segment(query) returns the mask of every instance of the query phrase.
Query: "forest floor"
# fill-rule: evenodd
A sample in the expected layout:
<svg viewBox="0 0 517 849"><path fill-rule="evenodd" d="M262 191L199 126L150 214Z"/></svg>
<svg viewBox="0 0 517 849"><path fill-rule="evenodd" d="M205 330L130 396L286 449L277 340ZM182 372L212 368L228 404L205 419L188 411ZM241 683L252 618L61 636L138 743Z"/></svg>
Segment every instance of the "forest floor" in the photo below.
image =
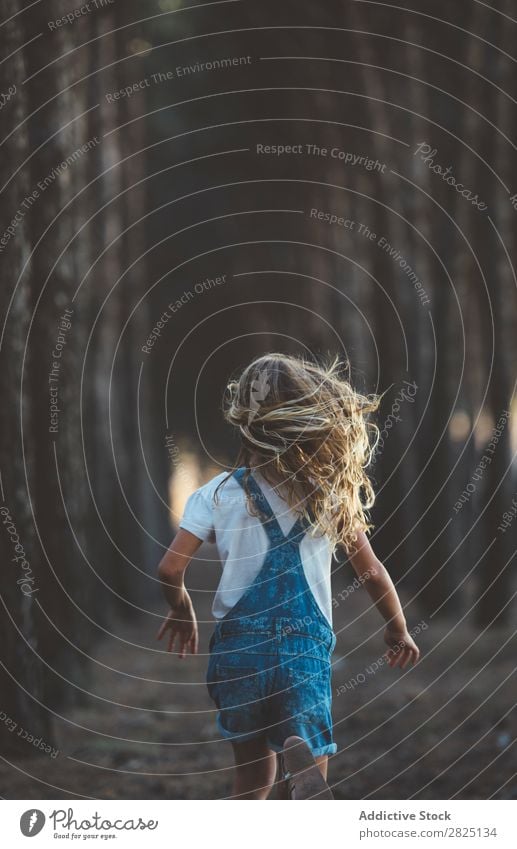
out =
<svg viewBox="0 0 517 849"><path fill-rule="evenodd" d="M357 591L333 611L337 642L333 660L334 734L339 750L330 760L329 779L337 799L480 798L517 799L517 778L514 745L516 736L515 679L516 638L509 629L482 635L472 626L470 614L462 623L427 621L416 638L423 652L419 664L408 670L391 670L385 665L374 666L384 652L381 624L375 611L369 611L365 592ZM220 738L204 681L208 641L212 629L210 609L212 593L206 591L206 564L195 564L190 582L201 625L200 655L181 661L154 638L160 621L155 615L112 624L111 635L94 647L88 692L56 722L57 757L37 752L15 762L0 761L0 795L12 799L94 798L99 799L226 799L231 791L231 746ZM351 577L342 570L334 580L334 597ZM423 618L409 615L410 629L415 629Z"/></svg>

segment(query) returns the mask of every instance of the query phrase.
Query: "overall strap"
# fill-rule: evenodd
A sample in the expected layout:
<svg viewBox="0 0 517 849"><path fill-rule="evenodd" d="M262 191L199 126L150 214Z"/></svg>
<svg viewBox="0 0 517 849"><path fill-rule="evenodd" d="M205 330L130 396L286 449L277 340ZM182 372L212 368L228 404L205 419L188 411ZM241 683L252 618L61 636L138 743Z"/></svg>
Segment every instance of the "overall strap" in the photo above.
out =
<svg viewBox="0 0 517 849"><path fill-rule="evenodd" d="M268 501L253 476L250 474L247 480L248 488L260 515L258 516L271 543L275 545L279 545L287 539L284 535L272 509ZM246 473L246 469L242 467L234 471L233 475L244 489L244 477Z"/></svg>

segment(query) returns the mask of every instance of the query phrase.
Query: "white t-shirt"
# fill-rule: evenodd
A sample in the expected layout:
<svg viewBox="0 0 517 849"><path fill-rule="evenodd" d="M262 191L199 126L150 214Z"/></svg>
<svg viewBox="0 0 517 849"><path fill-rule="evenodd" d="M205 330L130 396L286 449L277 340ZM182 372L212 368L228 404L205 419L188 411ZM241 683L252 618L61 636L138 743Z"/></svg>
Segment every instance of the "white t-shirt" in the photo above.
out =
<svg viewBox="0 0 517 849"><path fill-rule="evenodd" d="M245 493L240 483L232 476L218 490L216 504L213 499L214 491L227 474L223 472L195 491L188 499L179 526L206 542L215 543L222 562L223 572L217 589L212 608L213 617L219 619L225 616L239 600L261 569L269 544L267 535L258 517L250 515L247 508ZM332 625L331 574L331 548L328 538L320 535L312 537L306 532L300 544L300 554L306 579L317 603L328 622ZM253 471L253 476L270 505L285 536L292 529L297 517L281 497L258 472Z"/></svg>

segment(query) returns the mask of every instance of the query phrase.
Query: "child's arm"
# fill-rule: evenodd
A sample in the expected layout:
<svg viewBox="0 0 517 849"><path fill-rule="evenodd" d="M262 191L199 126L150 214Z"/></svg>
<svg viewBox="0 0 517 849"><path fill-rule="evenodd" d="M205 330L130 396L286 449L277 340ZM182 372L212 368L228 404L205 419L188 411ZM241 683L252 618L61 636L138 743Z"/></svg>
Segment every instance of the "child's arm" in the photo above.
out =
<svg viewBox="0 0 517 849"><path fill-rule="evenodd" d="M385 655L391 667L399 666L404 669L410 660L413 664L419 659L420 651L407 630L406 622L398 595L391 579L383 564L376 557L365 533L360 531L357 536L356 543L348 553L350 561L359 579L364 585L377 608L387 623L384 635L385 642L390 647Z"/></svg>
<svg viewBox="0 0 517 849"><path fill-rule="evenodd" d="M157 635L157 639L161 639L164 634L169 631L169 638L168 651L172 651L177 636L178 638L178 655L181 659L185 658L188 647L192 654L196 654L198 649L198 630L196 616L190 596L184 585L184 574L192 558L201 544L202 540L184 529L180 529L159 564L158 571L165 597L170 606L170 610Z"/></svg>

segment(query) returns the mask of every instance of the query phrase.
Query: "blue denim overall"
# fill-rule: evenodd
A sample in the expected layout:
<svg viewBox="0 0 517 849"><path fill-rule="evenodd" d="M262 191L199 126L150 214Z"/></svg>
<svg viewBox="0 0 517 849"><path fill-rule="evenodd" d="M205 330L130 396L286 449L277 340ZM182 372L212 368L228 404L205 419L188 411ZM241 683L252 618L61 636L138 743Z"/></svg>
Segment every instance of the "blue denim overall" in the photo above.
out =
<svg viewBox="0 0 517 849"><path fill-rule="evenodd" d="M210 641L210 654L206 680L209 693L218 708L217 723L222 736L235 742L266 736L270 749L281 751L285 739L293 733L304 738L315 756L333 753L338 749L332 739L331 694L331 656L337 639L318 605L306 579L300 555L300 543L308 528L303 518L297 520L289 533L285 537L268 502L251 474L248 479L248 488L260 513L260 519L269 541L269 547L260 571L234 607L217 623ZM233 474L242 487L246 468L239 468Z"/></svg>

